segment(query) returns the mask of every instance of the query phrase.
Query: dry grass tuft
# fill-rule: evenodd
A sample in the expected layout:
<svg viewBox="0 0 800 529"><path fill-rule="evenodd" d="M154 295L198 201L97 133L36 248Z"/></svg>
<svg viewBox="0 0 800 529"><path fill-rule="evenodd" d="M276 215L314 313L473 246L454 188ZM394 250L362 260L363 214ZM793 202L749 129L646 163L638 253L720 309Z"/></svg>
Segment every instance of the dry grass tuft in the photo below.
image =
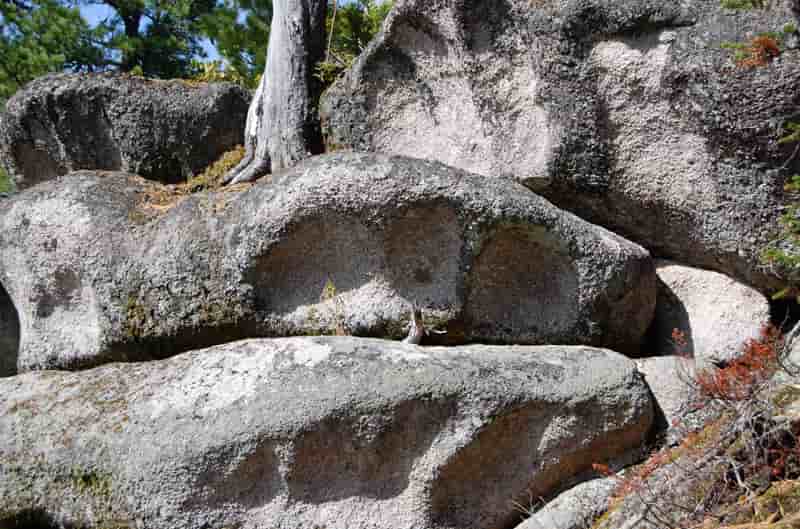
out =
<svg viewBox="0 0 800 529"><path fill-rule="evenodd" d="M222 179L229 171L239 163L244 156L245 151L243 146L237 146L208 167L201 173L191 178L187 182L175 185L166 185L133 176L137 183L142 186L141 196L136 208L129 215L132 221L138 224L144 224L166 213L191 196L203 193L208 195L208 200L202 204L205 209L215 214L222 213L232 195L253 186L249 183L223 186Z"/></svg>

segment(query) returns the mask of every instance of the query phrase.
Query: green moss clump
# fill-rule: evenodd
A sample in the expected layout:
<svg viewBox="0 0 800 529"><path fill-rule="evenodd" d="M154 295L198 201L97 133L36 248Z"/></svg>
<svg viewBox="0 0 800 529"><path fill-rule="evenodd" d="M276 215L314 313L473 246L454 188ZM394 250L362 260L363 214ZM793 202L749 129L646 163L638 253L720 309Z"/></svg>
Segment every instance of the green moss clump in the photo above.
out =
<svg viewBox="0 0 800 529"><path fill-rule="evenodd" d="M110 476L99 473L95 471L90 471L86 472L77 468L72 471L70 478L71 482L80 493L94 496L98 498L109 498L111 494L112 484Z"/></svg>

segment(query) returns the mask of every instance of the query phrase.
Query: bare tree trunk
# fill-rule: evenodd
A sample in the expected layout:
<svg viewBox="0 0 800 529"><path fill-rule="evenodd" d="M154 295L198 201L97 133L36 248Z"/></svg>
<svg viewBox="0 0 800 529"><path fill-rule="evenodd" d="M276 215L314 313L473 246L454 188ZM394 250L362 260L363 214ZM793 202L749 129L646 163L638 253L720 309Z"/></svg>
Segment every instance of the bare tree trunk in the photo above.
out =
<svg viewBox="0 0 800 529"><path fill-rule="evenodd" d="M260 83L249 109L245 132L246 154L242 162L226 176L226 182L235 183L251 181L269 172L275 172L292 166L310 154L317 154L323 151L322 137L316 108L322 85L314 75L315 65L322 59L325 46L325 32L326 0L275 0L266 67Z"/></svg>

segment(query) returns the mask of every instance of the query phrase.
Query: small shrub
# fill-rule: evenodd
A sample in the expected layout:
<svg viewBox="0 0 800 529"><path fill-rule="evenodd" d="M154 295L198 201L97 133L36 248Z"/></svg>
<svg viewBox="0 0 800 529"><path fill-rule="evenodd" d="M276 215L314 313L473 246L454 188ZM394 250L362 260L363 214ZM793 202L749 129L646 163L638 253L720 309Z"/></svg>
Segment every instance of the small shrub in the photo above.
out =
<svg viewBox="0 0 800 529"><path fill-rule="evenodd" d="M328 278L320 295L320 302L332 302L334 307L334 328L333 333L337 336L346 336L350 334L347 330L344 311L344 301L338 293L335 285L332 280Z"/></svg>
<svg viewBox="0 0 800 529"><path fill-rule="evenodd" d="M191 63L195 73L186 81L198 83L215 83L228 82L233 83L248 89L253 89L257 87L262 75L258 75L253 78L245 77L234 68L228 67L222 61L218 60L207 62L201 62L196 60Z"/></svg>
<svg viewBox="0 0 800 529"><path fill-rule="evenodd" d="M780 236L764 248L761 254L762 261L769 265L777 268L779 273L786 278L789 285L774 295L775 299L794 297L800 302L800 289L797 285L800 281L800 202L796 201L800 193L800 175L793 175L783 187L790 202L785 208L779 219L781 230ZM785 126L786 134L777 140L779 144L797 143L792 155L784 165L788 166L789 162L800 153L800 123L794 122L788 122Z"/></svg>
<svg viewBox="0 0 800 529"><path fill-rule="evenodd" d="M0 166L0 193L7 193L13 191L13 185L11 181L10 177L6 171Z"/></svg>
<svg viewBox="0 0 800 529"><path fill-rule="evenodd" d="M762 391L764 384L768 382L779 368L779 351L783 346L782 339L779 330L770 325L763 328L759 338L748 340L745 344L741 355L720 368L711 368L698 371L694 377L694 383L699 398L729 404L745 401L754 398L758 392Z"/></svg>
<svg viewBox="0 0 800 529"><path fill-rule="evenodd" d="M652 454L644 463L628 470L620 477L611 504L612 509L629 497L646 506L646 518L653 526L674 529L684 529L688 527L722 528L733 522L769 519L759 509L766 504L758 499L775 484L800 478L800 425L781 417L785 404L774 390L773 377L782 366L788 347L778 329L767 325L758 338L744 342L741 356L723 365L697 371L686 378L694 395L693 407L703 409L715 417L698 430L688 432L679 446L664 448ZM672 336L679 350L685 342L684 334L677 329ZM594 470L604 475L613 475L605 465L596 464ZM799 519L786 513L786 519ZM782 512L771 519L780 519ZM742 529L750 525L735 525Z"/></svg>
<svg viewBox="0 0 800 529"><path fill-rule="evenodd" d="M758 9L767 7L767 0L721 0L721 6L726 9L745 10Z"/></svg>
<svg viewBox="0 0 800 529"><path fill-rule="evenodd" d="M342 59L334 61L322 61L318 63L315 68L315 77L321 82L324 87L328 87L351 66L355 58L354 56L346 55Z"/></svg>

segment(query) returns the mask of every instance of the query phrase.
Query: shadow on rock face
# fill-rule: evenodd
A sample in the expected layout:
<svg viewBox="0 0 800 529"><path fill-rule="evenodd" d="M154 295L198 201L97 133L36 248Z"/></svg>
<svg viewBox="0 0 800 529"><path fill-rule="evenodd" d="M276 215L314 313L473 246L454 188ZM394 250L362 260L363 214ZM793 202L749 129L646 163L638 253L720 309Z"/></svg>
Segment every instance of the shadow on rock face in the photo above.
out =
<svg viewBox="0 0 800 529"><path fill-rule="evenodd" d="M9 376L14 376L17 372L17 360L19 352L20 336L20 324L17 311L10 297L2 285L0 285L0 377Z"/></svg>
<svg viewBox="0 0 800 529"><path fill-rule="evenodd" d="M6 517L0 518L0 526L4 529L56 529L64 526L54 521L44 510L35 509L21 511L7 518ZM66 529L70 529L67 525Z"/></svg>
<svg viewBox="0 0 800 529"><path fill-rule="evenodd" d="M670 355L681 353L693 358L695 354L695 348L691 323L688 311L675 292L667 285L659 280L658 305L658 312L646 334L644 350L647 354ZM684 344L676 343L674 334L678 330L683 336Z"/></svg>

